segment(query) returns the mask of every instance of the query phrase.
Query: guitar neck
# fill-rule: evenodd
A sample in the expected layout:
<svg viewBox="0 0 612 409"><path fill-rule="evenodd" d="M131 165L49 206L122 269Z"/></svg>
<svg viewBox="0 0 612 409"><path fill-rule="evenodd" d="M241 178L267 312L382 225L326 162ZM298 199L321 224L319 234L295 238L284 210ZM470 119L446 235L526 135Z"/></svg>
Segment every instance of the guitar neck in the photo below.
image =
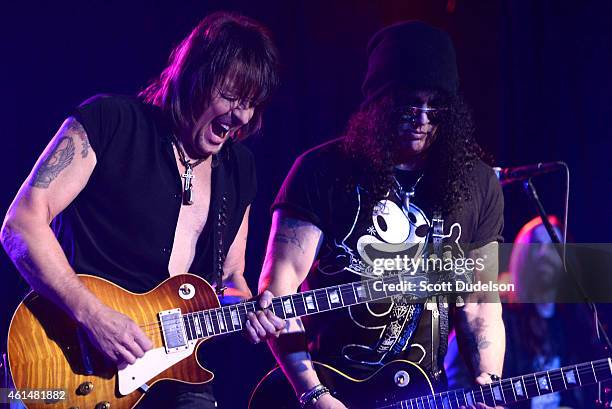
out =
<svg viewBox="0 0 612 409"><path fill-rule="evenodd" d="M375 301L402 294L411 298L415 301L426 299L431 293L422 290L421 283L429 281L425 276L419 275L398 274L392 276L376 278L322 288L273 298L270 309L279 317L284 319L304 316L367 302ZM185 314L182 316L188 340L195 340L238 331L242 330L247 319L247 313L259 310L258 301L247 302Z"/></svg>
<svg viewBox="0 0 612 409"><path fill-rule="evenodd" d="M504 379L490 384L470 389L459 389L421 397L394 403L380 408L421 409L454 409L463 406L473 405L477 402L483 403L492 407L529 399L539 396L596 383L612 379L612 358L606 358L598 360L547 371L538 372L527 375Z"/></svg>

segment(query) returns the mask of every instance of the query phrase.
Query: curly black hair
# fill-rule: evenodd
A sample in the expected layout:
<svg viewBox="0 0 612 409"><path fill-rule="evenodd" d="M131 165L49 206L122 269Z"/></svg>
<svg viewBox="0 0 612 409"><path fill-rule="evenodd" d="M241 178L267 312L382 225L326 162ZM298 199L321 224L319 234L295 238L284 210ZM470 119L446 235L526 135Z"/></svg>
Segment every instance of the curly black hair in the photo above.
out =
<svg viewBox="0 0 612 409"><path fill-rule="evenodd" d="M469 187L469 175L478 158L490 162L490 157L483 151L474 138L474 124L471 110L462 96L437 92L434 98L448 107L438 126L433 143L429 148L423 179L418 188L419 194L424 196L432 211L440 211L444 217L461 210L463 203L471 199L471 193ZM352 116L345 132L343 147L353 166L347 188L352 190L357 183L370 193L367 205L371 206L388 192L393 184L394 166L397 162L394 157L394 146L398 136L396 115L393 108L397 106L398 95L387 93L361 109Z"/></svg>

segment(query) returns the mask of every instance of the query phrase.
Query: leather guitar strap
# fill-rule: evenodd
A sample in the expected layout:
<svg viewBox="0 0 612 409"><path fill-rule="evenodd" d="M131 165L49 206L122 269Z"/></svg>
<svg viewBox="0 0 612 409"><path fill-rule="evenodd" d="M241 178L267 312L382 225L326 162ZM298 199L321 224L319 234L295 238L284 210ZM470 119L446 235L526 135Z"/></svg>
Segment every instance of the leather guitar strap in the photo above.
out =
<svg viewBox="0 0 612 409"><path fill-rule="evenodd" d="M448 305L446 296L435 296L427 306L431 311L431 362L432 374L435 380L439 382L442 371L438 363L443 362L443 357L446 353L447 345L442 346L440 341L448 339ZM431 235L434 253L439 258L443 258L444 221L439 211L435 211L432 220L432 233Z"/></svg>
<svg viewBox="0 0 612 409"><path fill-rule="evenodd" d="M226 151L222 150L213 161L212 178L211 199L210 203L211 209L210 213L213 217L212 230L213 253L212 258L212 266L216 279L216 292L219 298L222 298L226 289L223 284L223 267L225 259L224 236L224 232L227 222L227 194L224 189L229 178L227 174L229 166L225 157L228 156Z"/></svg>

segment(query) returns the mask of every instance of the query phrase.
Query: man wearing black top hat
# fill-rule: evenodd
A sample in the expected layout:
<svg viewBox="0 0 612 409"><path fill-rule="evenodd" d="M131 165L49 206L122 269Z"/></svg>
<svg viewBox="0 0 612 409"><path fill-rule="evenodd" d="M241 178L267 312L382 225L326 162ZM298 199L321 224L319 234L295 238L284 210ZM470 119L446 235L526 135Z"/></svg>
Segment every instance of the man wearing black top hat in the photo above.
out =
<svg viewBox="0 0 612 409"><path fill-rule="evenodd" d="M260 281L260 291L268 290L275 295L294 294L300 285L302 291L357 281L376 276L373 267L374 257L368 250L390 244L403 249L415 258L425 256L428 248L437 246L455 257L482 261L482 269L475 271L476 279L495 282L497 275L497 247L503 225L503 196L492 169L481 160L483 153L474 139L470 110L458 92L458 75L453 44L445 32L420 22L403 22L383 29L372 38L368 46L368 70L363 84L364 100L359 110L351 117L344 136L307 151L296 160L272 206L273 220L266 259ZM469 294L463 303L449 305L439 297L422 304L414 304L402 296L396 296L383 303L366 303L306 317L302 321L292 320L278 339L267 337L274 325L262 316L250 322L250 337L256 342L267 338L270 347L304 407L323 408L344 408L345 404L326 392L325 383L313 369L311 358L326 363L356 378L364 378L391 360L405 359L419 364L435 382L445 385L443 364L449 325L456 326L464 355L470 360L475 383L486 384L501 374L505 347L501 309L496 291ZM432 231L436 225L442 232L433 239ZM270 301L267 294L261 301L264 306Z"/></svg>

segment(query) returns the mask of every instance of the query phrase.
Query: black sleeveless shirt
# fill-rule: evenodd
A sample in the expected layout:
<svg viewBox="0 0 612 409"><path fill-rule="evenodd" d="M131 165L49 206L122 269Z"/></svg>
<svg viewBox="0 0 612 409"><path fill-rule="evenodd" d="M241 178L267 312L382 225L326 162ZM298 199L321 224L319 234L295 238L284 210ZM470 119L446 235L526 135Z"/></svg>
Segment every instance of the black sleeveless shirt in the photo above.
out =
<svg viewBox="0 0 612 409"><path fill-rule="evenodd" d="M52 227L70 263L77 273L103 277L131 291L140 292L150 290L169 276L168 266L181 204L182 183L173 152L172 131L159 108L145 103L135 97L108 95L98 95L86 101L75 110L73 115L83 126L97 158L97 164L86 186L69 206L53 220ZM225 254L233 241L242 221L246 209L255 197L256 180L253 156L247 148L238 142L228 141L218 155L218 166L213 167L211 208L214 199L224 194L227 201L227 224L223 231ZM213 219L210 214L197 243L195 257L189 271L214 283L212 229Z"/></svg>

